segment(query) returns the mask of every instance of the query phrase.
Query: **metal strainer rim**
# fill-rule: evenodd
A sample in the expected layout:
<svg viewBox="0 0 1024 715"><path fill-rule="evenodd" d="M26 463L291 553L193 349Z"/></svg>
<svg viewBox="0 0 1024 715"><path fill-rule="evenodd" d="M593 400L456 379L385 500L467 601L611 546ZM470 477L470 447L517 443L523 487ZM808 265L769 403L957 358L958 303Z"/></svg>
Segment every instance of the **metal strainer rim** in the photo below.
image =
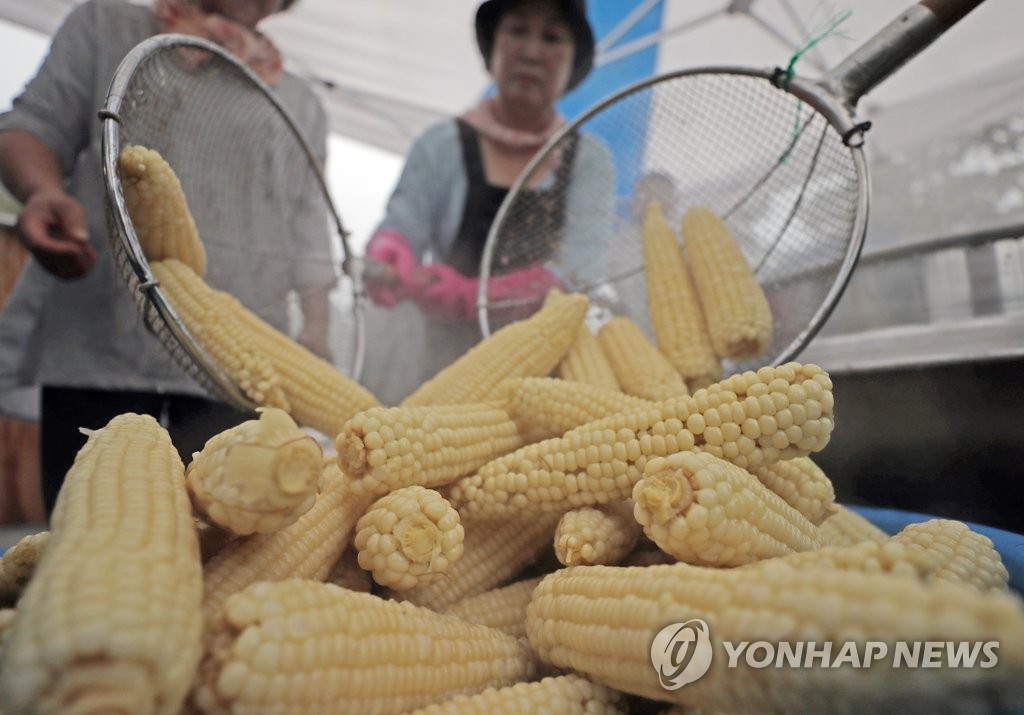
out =
<svg viewBox="0 0 1024 715"><path fill-rule="evenodd" d="M352 284L353 356L350 378L357 381L362 371L365 346L364 295L359 274L353 271L352 253L348 241L349 233L344 227L314 153L292 116L263 80L219 45L195 36L170 33L153 36L139 43L121 61L112 79L104 106L98 114L102 123L101 152L108 221L114 223L109 237L116 255L122 255L119 269L139 303L140 311L147 320L153 310L192 364L185 364L179 353L164 345L182 368L217 397L241 409L252 410L258 406L245 395L202 347L164 294L150 267L128 212L118 169L118 158L121 150L120 110L130 82L144 62L152 56L170 48L189 47L212 53L231 65L257 89L279 115L306 156L337 232L342 254L341 271Z"/></svg>
<svg viewBox="0 0 1024 715"><path fill-rule="evenodd" d="M779 83L780 70L776 68L756 68L740 66L720 65L679 70L652 76L627 86L595 103L572 121L565 124L541 147L513 183L501 204L489 229L481 258L476 306L479 326L484 338L491 335L487 286L496 245L508 212L537 168L561 142L563 138L618 101L658 84L699 75L734 75L766 80L780 91L795 96L817 112L842 136L852 158L858 181L858 193L851 238L835 279L806 328L795 336L779 354L768 359L777 364L793 360L822 327L843 294L861 253L866 232L870 205L870 175L863 149L863 142L848 139L860 136L861 128L855 119L852 108L839 101L823 84L796 76L789 78L783 88Z"/></svg>

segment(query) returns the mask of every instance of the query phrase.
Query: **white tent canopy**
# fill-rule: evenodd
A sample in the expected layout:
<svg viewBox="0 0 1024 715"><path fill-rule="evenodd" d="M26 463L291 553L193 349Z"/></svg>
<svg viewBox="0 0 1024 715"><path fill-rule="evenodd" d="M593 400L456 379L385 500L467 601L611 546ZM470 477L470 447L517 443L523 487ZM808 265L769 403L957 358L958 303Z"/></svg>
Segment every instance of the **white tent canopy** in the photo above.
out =
<svg viewBox="0 0 1024 715"><path fill-rule="evenodd" d="M290 12L269 19L265 29L282 47L292 70L316 79L328 108L333 132L401 154L428 123L462 109L484 90L488 80L474 42L471 19L478 0L300 0ZM842 37L830 37L808 52L797 65L798 72L814 77L837 62L912 3L885 0L649 0L590 0L590 7L607 15L619 12L623 20L612 27L598 28L600 49L598 66L609 66L638 49L657 45L656 72L713 64L734 64L760 67L785 65L796 48L845 10L851 14L839 27ZM1017 0L988 0L943 38L870 94L866 109L892 108L896 119L887 127L881 122L876 135L892 137L891 148L929 136L932 130L958 126L968 110L956 93L928 106L928 116L900 116L895 107L916 98L970 82L1019 97L1024 84L1019 73L1006 73L1023 55L1015 28L1024 24L1024 5ZM50 34L76 0L0 0L0 18ZM628 36L631 23L649 13L661 13L660 30ZM600 90L618 89L605 80Z"/></svg>

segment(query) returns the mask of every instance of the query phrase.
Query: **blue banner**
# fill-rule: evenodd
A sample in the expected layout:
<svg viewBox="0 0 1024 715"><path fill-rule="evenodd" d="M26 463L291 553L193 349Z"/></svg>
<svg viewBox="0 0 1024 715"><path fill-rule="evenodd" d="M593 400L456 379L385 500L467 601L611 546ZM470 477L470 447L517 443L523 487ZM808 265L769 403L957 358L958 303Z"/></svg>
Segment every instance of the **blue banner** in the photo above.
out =
<svg viewBox="0 0 1024 715"><path fill-rule="evenodd" d="M600 101L626 87L655 74L657 70L658 43L652 43L647 47L595 68L583 83L561 101L559 108L569 120L573 120ZM638 130L625 135L621 132L603 128L600 116L586 126L588 131L601 137L615 156L618 171L616 188L620 197L631 197L637 177L636 156L641 155L647 134L638 125ZM625 21L640 4L640 0L629 2L621 0L590 0L588 11L598 44ZM660 32L663 21L663 0L656 3L607 49L620 47L640 38ZM632 160L620 160L620 157L632 157Z"/></svg>

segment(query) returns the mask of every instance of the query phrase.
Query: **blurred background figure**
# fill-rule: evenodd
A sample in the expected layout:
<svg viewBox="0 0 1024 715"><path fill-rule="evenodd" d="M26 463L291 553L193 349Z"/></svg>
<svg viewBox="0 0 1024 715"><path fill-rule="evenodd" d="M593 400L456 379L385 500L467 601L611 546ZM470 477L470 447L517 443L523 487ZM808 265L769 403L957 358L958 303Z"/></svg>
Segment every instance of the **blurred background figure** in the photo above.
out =
<svg viewBox="0 0 1024 715"><path fill-rule="evenodd" d="M383 217L364 254L371 263L367 289L376 305L397 310L375 311L363 381L384 403L395 403L460 356L481 338L476 308L480 262L493 221L510 188L537 152L566 123L555 103L585 78L593 66L595 39L583 0L488 0L479 5L475 18L476 41L494 85L494 92L457 117L434 124L415 141ZM568 262L548 259L569 255L586 256L596 225L610 228L614 172L609 151L596 138L580 134L564 145L525 187L534 208L513 229L525 244L540 239L538 226L560 226L552 245L524 250L522 258L502 266L488 281L488 301L524 301L536 309L549 288L565 283ZM588 221L564 222L578 196L608 198ZM417 330L423 331L419 350L409 344ZM386 335L393 335L394 348L387 346ZM403 301L416 305L414 312Z"/></svg>
<svg viewBox="0 0 1024 715"><path fill-rule="evenodd" d="M223 45L273 89L293 114L322 162L326 153L326 115L306 82L284 72L280 52L257 28L262 19L293 6L294 0L156 0L150 7L116 0L87 0L74 8L57 31L40 69L7 113L0 115L0 179L23 207L17 221L17 235L33 257L21 275L0 322L0 387L41 384L40 424L42 488L47 514L52 508L64 476L85 439L78 428L100 428L116 415L128 411L155 415L167 427L186 463L209 437L248 416L207 398L201 388L172 362L157 338L144 328L134 301L112 260L105 218L104 184L101 171L101 124L97 117L118 64L135 45L160 32L179 32L199 36ZM300 277L304 321L299 338L316 353L326 350L327 293L335 281L334 267L328 262ZM231 206L263 226L258 214L278 211L266 197L259 206ZM255 277L243 263L221 271L240 283L253 283ZM325 217L322 239L324 256L330 255ZM286 318L283 305L276 315L278 328ZM273 241L287 240L272 225ZM255 177L233 176L221 180L250 181ZM259 287L274 291L271 278Z"/></svg>
<svg viewBox="0 0 1024 715"><path fill-rule="evenodd" d="M632 211L632 221L637 225L642 226L646 209L649 203L655 201L659 203L670 225L678 231L683 211L679 205L679 196L674 179L666 173L659 171L651 171L640 177L636 183L633 196Z"/></svg>

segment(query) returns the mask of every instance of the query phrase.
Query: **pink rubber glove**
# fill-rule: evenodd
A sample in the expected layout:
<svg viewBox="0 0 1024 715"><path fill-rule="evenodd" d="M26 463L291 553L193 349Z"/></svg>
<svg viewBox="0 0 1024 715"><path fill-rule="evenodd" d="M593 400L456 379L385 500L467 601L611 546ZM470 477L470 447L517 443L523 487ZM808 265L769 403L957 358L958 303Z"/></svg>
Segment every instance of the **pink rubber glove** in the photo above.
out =
<svg viewBox="0 0 1024 715"><path fill-rule="evenodd" d="M413 296L412 283L414 272L417 268L417 260L405 237L396 231L382 230L372 237L365 252L366 259L377 263L386 268L382 276L378 266L368 270L365 279L367 292L375 303L387 307L392 307L400 301Z"/></svg>
<svg viewBox="0 0 1024 715"><path fill-rule="evenodd" d="M478 283L476 279L466 277L446 264L431 264L417 269L414 280L418 288L413 297L423 313L434 318L446 320L468 320L474 318Z"/></svg>
<svg viewBox="0 0 1024 715"><path fill-rule="evenodd" d="M535 265L503 275L491 277L488 282L488 302L496 302L510 300L518 300L529 301L536 300L542 302L550 289L561 285L559 279L552 273L541 265Z"/></svg>
<svg viewBox="0 0 1024 715"><path fill-rule="evenodd" d="M475 278L468 278L445 264L424 266L416 272L416 283L423 283L423 287L414 298L425 314L445 319L475 319L477 314L476 305L480 281ZM488 303L498 303L509 301L511 305L496 308L504 319L512 319L529 316L542 303L549 289L561 285L557 277L543 266L537 265L507 274L490 278L488 282Z"/></svg>

